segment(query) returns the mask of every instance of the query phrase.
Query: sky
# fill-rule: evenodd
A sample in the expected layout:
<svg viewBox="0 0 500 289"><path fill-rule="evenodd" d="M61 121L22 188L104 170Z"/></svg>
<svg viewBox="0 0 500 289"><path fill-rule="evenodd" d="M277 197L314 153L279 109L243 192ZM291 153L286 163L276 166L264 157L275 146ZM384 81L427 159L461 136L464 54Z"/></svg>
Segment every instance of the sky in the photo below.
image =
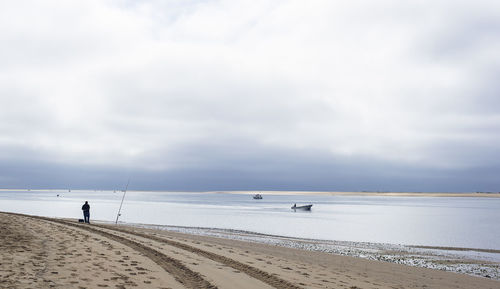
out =
<svg viewBox="0 0 500 289"><path fill-rule="evenodd" d="M124 187L130 177L130 189L196 191L237 190L396 191L444 191L448 192L500 191L500 1L391 1L282 1L106 0L64 1L20 1L0 1L0 188L45 188L116 189Z"/></svg>

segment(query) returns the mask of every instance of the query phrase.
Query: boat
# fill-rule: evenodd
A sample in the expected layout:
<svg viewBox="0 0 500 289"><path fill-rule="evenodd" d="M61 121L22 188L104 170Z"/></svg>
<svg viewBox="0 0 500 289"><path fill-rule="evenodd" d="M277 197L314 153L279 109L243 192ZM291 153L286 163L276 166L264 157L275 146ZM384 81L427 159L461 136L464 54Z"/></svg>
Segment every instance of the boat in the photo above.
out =
<svg viewBox="0 0 500 289"><path fill-rule="evenodd" d="M263 199L262 195L260 194L255 194L253 197L253 199Z"/></svg>
<svg viewBox="0 0 500 289"><path fill-rule="evenodd" d="M310 211L312 206L313 206L312 204L300 206L297 206L295 203L291 208L291 209L296 210L303 210Z"/></svg>

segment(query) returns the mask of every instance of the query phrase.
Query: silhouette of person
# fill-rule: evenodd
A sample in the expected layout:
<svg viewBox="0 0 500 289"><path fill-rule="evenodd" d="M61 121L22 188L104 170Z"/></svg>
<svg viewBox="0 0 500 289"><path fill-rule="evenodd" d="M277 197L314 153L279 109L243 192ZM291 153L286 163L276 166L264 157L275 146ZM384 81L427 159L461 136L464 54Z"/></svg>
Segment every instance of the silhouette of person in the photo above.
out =
<svg viewBox="0 0 500 289"><path fill-rule="evenodd" d="M90 211L90 206L86 200L85 203L82 207L84 218L84 222L86 223L90 223L89 218L90 220L90 214L89 209Z"/></svg>

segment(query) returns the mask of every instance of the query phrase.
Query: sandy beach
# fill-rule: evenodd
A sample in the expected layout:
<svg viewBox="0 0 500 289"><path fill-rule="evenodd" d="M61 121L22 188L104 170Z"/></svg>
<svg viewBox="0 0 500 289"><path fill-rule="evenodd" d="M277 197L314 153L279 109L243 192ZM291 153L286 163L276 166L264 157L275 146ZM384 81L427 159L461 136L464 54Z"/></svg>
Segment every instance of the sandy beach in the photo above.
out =
<svg viewBox="0 0 500 289"><path fill-rule="evenodd" d="M99 224L82 224L74 220L54 219L6 213L1 213L0 288L300 288L459 288L500 288L500 281L460 274L338 255L247 242L134 227Z"/></svg>

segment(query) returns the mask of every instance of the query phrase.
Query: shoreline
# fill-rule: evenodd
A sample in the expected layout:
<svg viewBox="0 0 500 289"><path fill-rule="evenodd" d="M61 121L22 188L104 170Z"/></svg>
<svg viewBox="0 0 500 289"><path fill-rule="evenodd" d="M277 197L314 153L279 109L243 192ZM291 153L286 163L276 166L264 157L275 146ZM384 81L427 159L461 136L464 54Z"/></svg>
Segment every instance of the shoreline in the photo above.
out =
<svg viewBox="0 0 500 289"><path fill-rule="evenodd" d="M122 225L137 228L153 229L192 235L204 236L264 244L282 247L327 253L364 259L381 261L415 267L427 268L500 280L500 249L471 248L415 245L366 242L311 239L274 235L232 229L210 228L144 224L122 223Z"/></svg>
<svg viewBox="0 0 500 289"><path fill-rule="evenodd" d="M324 196L375 196L398 197L468 197L491 198L500 198L500 192L402 192L380 191L366 191L354 192L332 191L292 191L270 190L251 190L235 191L231 190L199 191L173 191L151 190L129 190L126 192L142 192L165 193L209 193L232 194L252 195L258 193L263 195L267 194L272 195L300 195L305 196L309 195ZM0 192L8 191L31 192L45 192L49 191L58 192L68 192L69 189L10 189L0 188ZM113 191L118 192L123 190L110 190L80 189L71 189L70 191L76 192L81 191L94 191L98 192L103 191Z"/></svg>
<svg viewBox="0 0 500 289"><path fill-rule="evenodd" d="M245 234L260 237L288 239L317 242L344 242L349 243L372 244L382 244L404 246L411 248L430 249L452 251L474 251L488 253L496 253L500 254L500 249L486 248L457 247L451 246L429 245L402 244L361 241L337 240L320 239L296 237L283 235L268 234L245 230L225 228L209 227L187 226L152 224L139 223L121 222L118 224L126 226L144 228L148 227L155 228L159 230L166 230L179 231L183 230L205 232L225 232L229 234ZM97 220L98 223L109 224L115 224L111 221Z"/></svg>

